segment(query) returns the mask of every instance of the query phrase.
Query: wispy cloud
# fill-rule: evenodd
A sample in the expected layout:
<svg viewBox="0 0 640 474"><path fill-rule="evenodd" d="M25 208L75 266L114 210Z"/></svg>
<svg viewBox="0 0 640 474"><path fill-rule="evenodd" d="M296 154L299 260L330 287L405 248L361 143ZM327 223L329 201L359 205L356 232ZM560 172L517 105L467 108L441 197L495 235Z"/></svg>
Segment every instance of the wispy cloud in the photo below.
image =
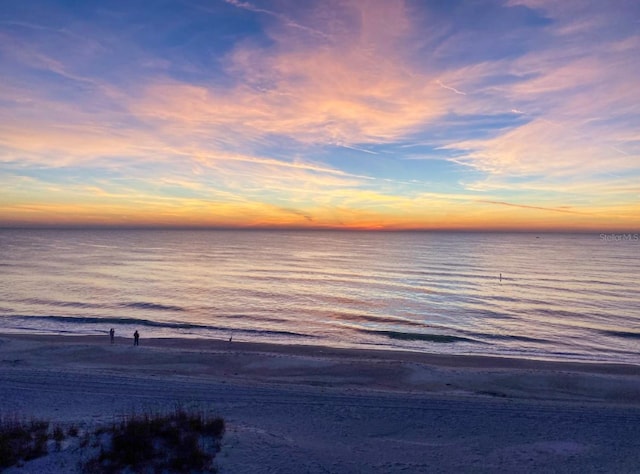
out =
<svg viewBox="0 0 640 474"><path fill-rule="evenodd" d="M459 90L455 88L444 84L439 80L436 80L437 83L441 88L449 90L457 94L462 95L466 95L466 93Z"/></svg>
<svg viewBox="0 0 640 474"><path fill-rule="evenodd" d="M303 31L322 38L329 39L329 36L321 31L299 23L295 21L286 15L272 10L258 7L251 3L246 1L236 0L223 0L227 3L236 7L253 12L264 14L274 17L279 20L285 25L289 27L296 28Z"/></svg>
<svg viewBox="0 0 640 474"><path fill-rule="evenodd" d="M577 211L566 208L560 207L547 207L518 204L500 201L482 200L478 200L478 202L500 205L504 206L515 207L525 209L530 209L546 211L553 212L568 213L573 214L587 214L589 213L581 212Z"/></svg>

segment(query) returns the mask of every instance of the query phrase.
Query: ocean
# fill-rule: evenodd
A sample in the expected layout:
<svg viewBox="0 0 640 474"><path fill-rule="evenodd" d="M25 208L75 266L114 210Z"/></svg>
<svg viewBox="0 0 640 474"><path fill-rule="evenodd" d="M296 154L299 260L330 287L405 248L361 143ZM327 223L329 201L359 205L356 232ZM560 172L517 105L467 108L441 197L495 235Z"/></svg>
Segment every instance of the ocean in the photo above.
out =
<svg viewBox="0 0 640 474"><path fill-rule="evenodd" d="M295 344L459 354L478 354L524 358L640 363L640 240L637 234L574 234L303 231L164 230L0 230L0 333L105 334L113 327L117 336L131 337L137 328L143 342L146 337L181 337Z"/></svg>

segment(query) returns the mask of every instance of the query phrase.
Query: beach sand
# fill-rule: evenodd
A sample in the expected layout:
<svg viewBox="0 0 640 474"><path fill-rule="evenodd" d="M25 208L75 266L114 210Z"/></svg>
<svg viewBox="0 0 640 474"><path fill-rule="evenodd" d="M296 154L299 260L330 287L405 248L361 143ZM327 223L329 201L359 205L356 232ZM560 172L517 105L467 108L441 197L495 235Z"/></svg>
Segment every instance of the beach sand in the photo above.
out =
<svg viewBox="0 0 640 474"><path fill-rule="evenodd" d="M132 412L171 410L177 405L211 412L225 418L228 428L217 461L221 473L565 472L640 472L640 366L527 360L490 357L343 349L309 346L283 346L255 343L184 339L141 339L141 345L133 348L132 339L117 338L112 346L108 336L57 336L2 334L0 338L0 410L1 414L41 417L63 424L76 424L86 429L111 423ZM79 451L69 448L6 472L76 472Z"/></svg>

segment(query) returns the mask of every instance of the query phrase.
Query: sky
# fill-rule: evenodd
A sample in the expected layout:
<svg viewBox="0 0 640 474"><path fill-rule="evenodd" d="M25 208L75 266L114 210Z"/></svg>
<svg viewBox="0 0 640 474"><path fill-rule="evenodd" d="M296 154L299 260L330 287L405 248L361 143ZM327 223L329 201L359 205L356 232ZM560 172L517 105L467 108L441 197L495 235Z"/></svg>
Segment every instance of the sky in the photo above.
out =
<svg viewBox="0 0 640 474"><path fill-rule="evenodd" d="M431 0L281 0L31 1L0 0L0 227L49 226L135 226L277 228L526 230L627 231L640 229L640 3L636 0Z"/></svg>

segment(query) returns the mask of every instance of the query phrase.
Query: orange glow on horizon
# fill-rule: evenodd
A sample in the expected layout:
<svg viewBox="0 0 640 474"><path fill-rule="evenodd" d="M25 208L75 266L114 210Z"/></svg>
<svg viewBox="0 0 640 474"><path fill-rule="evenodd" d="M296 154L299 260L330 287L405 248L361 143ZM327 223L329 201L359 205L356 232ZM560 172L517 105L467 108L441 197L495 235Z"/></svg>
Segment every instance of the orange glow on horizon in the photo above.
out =
<svg viewBox="0 0 640 474"><path fill-rule="evenodd" d="M601 209L587 213L567 213L481 203L456 204L419 212L412 208L400 213L397 208L391 211L357 210L346 208L320 208L305 210L284 209L260 203L233 205L226 203L203 205L200 201L160 206L155 203L133 208L124 206L67 204L24 204L2 209L0 213L0 220L5 223L3 227L148 227L185 228L289 229L384 230L398 230L523 231L580 231L587 232L628 231L640 228L640 208Z"/></svg>

